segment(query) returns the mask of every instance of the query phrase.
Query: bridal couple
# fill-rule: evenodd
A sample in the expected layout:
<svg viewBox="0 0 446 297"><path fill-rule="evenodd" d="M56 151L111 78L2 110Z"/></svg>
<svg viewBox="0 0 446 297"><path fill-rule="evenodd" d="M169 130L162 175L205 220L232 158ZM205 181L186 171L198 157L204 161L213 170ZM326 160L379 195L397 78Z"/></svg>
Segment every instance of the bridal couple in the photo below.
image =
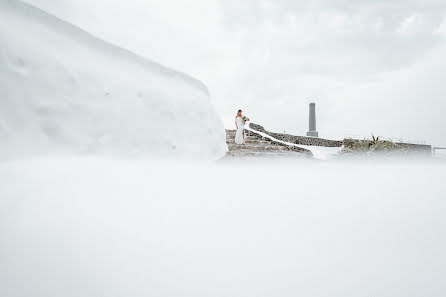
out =
<svg viewBox="0 0 446 297"><path fill-rule="evenodd" d="M235 138L235 143L238 144L245 144L245 130L244 128L246 121L247 118L242 115L242 110L238 110L235 120L235 124L237 129L236 131Z"/></svg>

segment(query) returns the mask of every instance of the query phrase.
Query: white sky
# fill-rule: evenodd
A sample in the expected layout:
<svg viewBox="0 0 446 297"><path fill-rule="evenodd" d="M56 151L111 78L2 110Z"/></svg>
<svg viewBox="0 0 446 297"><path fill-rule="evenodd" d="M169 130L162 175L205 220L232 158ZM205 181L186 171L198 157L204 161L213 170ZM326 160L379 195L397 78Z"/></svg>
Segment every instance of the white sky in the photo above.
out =
<svg viewBox="0 0 446 297"><path fill-rule="evenodd" d="M366 136L372 134L414 140L423 140L433 144L446 146L446 84L446 2L442 0L422 0L366 1L327 0L311 1L279 0L270 1L258 0L127 0L28 0L26 1L71 22L106 40L170 67L190 74L203 81L210 88L213 103L230 128L236 111L241 107L254 123L262 124L269 130L299 134L304 134L308 127L308 103L314 100L317 104L318 129L321 137L340 138L353 135Z"/></svg>

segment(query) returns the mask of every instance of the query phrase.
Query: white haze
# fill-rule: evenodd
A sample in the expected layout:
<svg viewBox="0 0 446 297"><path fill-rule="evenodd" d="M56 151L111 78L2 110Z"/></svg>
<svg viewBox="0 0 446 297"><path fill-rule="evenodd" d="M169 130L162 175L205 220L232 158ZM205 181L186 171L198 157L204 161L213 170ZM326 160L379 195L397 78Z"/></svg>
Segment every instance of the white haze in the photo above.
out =
<svg viewBox="0 0 446 297"><path fill-rule="evenodd" d="M444 181L445 163L345 163L309 161L258 163L179 164L137 160L114 160L87 158L65 159L52 158L0 163L0 296L16 297L105 296L188 296L291 296L369 296L392 297L444 296L446 271L445 200L446 185Z"/></svg>
<svg viewBox="0 0 446 297"><path fill-rule="evenodd" d="M28 154L28 159L0 162L0 297L147 297L269 296L342 297L370 296L389 297L443 297L446 291L445 182L446 163L440 159L425 160L350 162L307 160L220 161L213 163L187 163L171 160L123 159L100 157L60 156L60 150L49 150L46 158ZM446 13L444 1L313 1L305 6L299 1L207 1L28 0L46 10L80 26L99 37L191 74L205 82L213 95L213 102L230 127L236 109L242 107L251 119L273 130L303 134L306 129L308 100L317 100L321 136L340 137L349 133L363 135L372 132L383 135L419 139L445 144L444 92ZM30 24L20 27L18 20L30 21L31 9L13 22L6 19L7 11L1 10L0 65L7 66L26 55L35 67L18 70L37 71L28 81L13 67L2 67L4 80L1 128L29 126L32 132L21 136L26 142L10 146L12 154L22 150L35 151L38 122L30 122L30 117L22 116L5 124L6 120L41 103L27 84L50 84L40 96L47 101L64 92L56 88L55 82L66 77L66 68L44 79L37 70L53 65L56 60L81 71L95 65L94 78L113 77L107 84L135 94L132 84L137 82L151 94L151 85L145 85L145 72L121 72L128 67L114 68L114 59L102 60L102 52L93 57L90 50L69 63L63 57L82 43L60 43L70 37L64 32L45 38L55 28ZM140 126L112 124L121 132L116 139L133 148L125 132L159 141L161 130L149 133L139 127L167 128L162 118L159 124L143 121ZM188 132L201 123L198 117L180 122ZM120 117L130 122L128 105L114 107ZM83 120L71 121L81 136L86 134ZM202 155L208 144L185 151ZM78 101L93 98L80 87ZM216 115L214 123L224 139L224 132ZM197 105L210 107L207 94ZM23 97L5 97L15 92L24 92ZM63 136L71 136L73 130L64 130ZM58 122L66 129L66 117ZM144 115L142 110L134 108L135 114ZM63 52L52 54L64 44ZM167 95L174 90L166 84ZM92 88L98 87L86 78Z"/></svg>

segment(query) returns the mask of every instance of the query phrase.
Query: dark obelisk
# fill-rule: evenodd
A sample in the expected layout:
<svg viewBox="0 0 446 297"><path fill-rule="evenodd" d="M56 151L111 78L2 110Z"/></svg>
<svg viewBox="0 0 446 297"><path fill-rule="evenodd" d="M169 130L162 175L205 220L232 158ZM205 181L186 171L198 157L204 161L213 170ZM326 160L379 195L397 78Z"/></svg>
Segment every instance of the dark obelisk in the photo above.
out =
<svg viewBox="0 0 446 297"><path fill-rule="evenodd" d="M318 137L318 133L316 129L316 115L315 108L315 104L314 102L309 104L309 131L307 132L307 136Z"/></svg>

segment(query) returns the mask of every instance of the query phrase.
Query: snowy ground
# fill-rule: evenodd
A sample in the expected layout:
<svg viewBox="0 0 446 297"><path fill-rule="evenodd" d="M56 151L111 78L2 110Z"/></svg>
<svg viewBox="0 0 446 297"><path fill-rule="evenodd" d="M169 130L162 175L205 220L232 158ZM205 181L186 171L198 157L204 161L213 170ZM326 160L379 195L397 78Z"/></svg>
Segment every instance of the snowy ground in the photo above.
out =
<svg viewBox="0 0 446 297"><path fill-rule="evenodd" d="M446 289L446 237L445 163L346 163L300 160L293 163L220 163L180 164L165 162L96 159L90 158L57 159L52 158L0 163L0 296L14 297L107 296L281 296L405 296L444 296Z"/></svg>

